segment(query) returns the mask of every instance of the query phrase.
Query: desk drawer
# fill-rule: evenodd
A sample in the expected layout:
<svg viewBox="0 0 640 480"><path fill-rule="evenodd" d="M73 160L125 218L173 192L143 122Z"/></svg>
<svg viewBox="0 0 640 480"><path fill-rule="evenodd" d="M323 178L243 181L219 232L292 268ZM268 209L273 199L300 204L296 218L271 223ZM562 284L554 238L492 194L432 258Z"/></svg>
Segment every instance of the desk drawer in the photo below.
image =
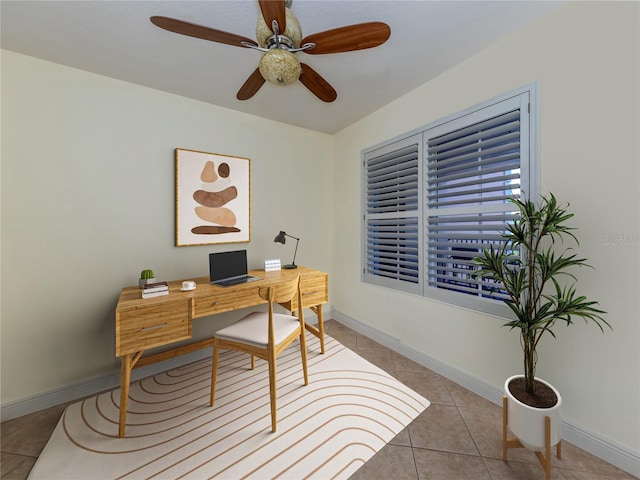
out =
<svg viewBox="0 0 640 480"><path fill-rule="evenodd" d="M120 312L116 316L116 356L132 353L190 338L192 334L192 325L191 318L192 314L191 301L182 299L177 301L158 303L147 306L141 306Z"/></svg>
<svg viewBox="0 0 640 480"><path fill-rule="evenodd" d="M235 288L227 290L222 290L219 294L208 297L204 297L196 298L195 309L197 313L197 317L202 317L258 305L266 302L259 297L257 287L249 284L240 288Z"/></svg>
<svg viewBox="0 0 640 480"><path fill-rule="evenodd" d="M327 274L322 273L318 273L313 275L307 275L301 276L300 283L303 307L317 306L328 302L328 278ZM281 305L291 311L296 310L297 304L297 295L292 303L291 301Z"/></svg>
<svg viewBox="0 0 640 480"><path fill-rule="evenodd" d="M318 305L328 302L328 287L327 274L322 275L302 276L300 282L302 297L303 307Z"/></svg>

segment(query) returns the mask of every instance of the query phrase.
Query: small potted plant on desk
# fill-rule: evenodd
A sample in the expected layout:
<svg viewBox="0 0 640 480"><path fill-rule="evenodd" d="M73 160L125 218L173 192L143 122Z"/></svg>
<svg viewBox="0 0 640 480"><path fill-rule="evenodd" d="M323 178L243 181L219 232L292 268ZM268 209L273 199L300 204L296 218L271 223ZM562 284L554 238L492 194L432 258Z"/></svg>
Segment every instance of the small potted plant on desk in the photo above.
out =
<svg viewBox="0 0 640 480"><path fill-rule="evenodd" d="M147 269L141 271L139 281L139 288L144 288L145 285L149 284L154 283L156 279L155 279L153 270Z"/></svg>
<svg viewBox="0 0 640 480"><path fill-rule="evenodd" d="M579 258L568 248L557 254L555 242L569 237L578 244L577 239L565 222L574 216L558 204L552 193L548 197L542 196L539 204L514 198L510 199L520 212L513 222L506 227L507 232L502 235L504 242L501 247L484 249L483 256L474 258L474 262L479 269L473 274L487 288L499 291L508 297L503 301L510 307L514 318L503 325L519 331L524 357L524 375L516 375L506 379L503 403L503 460L507 460L507 449L525 447L533 450L550 478L550 451L552 446L557 446L557 457L561 455L560 419L559 412L562 400L557 390L550 384L534 375L538 357L536 349L543 334L549 332L554 338L553 328L558 321L571 325L575 316L593 322L604 332L603 326L611 327L601 315L605 313L594 306L598 304L576 294L575 283L564 286L558 278L562 276L577 280L567 269L586 265L586 259ZM516 438L507 438L509 429Z"/></svg>

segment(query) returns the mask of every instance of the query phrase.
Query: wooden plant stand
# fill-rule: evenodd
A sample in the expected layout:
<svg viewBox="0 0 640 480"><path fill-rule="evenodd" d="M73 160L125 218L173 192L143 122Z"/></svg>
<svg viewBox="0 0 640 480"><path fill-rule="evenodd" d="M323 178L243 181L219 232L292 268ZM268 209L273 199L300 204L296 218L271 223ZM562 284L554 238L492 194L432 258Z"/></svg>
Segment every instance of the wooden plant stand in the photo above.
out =
<svg viewBox="0 0 640 480"><path fill-rule="evenodd" d="M538 451L534 452L545 471L546 476L546 480L551 480L551 474L551 420L549 416L545 416L545 453ZM507 396L503 395L503 425L502 429L503 437L503 460L507 462L507 450L513 448L525 448L517 438L508 438L508 419ZM562 439L556 444L556 455L559 460L561 457L561 449Z"/></svg>

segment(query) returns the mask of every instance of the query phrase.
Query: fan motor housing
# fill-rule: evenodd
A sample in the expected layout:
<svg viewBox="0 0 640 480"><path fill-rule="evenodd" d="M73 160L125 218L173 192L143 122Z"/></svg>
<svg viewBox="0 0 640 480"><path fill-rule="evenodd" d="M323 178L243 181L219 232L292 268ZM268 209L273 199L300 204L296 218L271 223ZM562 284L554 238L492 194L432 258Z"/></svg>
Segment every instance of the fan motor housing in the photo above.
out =
<svg viewBox="0 0 640 480"><path fill-rule="evenodd" d="M284 36L291 40L293 46L289 48L299 48L302 37L302 32L300 24L294 13L288 8L285 9L286 17L286 28L284 32L279 32L281 36ZM270 48L268 42L269 39L275 35L271 28L267 25L262 16L259 16L256 26L256 39L260 47L265 48Z"/></svg>

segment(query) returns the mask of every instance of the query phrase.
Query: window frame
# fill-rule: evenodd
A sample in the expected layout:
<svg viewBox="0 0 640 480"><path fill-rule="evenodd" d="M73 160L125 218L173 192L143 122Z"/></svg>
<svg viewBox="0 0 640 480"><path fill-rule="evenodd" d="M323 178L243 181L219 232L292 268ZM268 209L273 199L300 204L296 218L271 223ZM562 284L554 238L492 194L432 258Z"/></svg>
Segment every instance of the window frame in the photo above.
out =
<svg viewBox="0 0 640 480"><path fill-rule="evenodd" d="M512 317L512 311L501 301L429 286L429 267L427 253L428 227L427 186L426 182L427 168L427 142L436 135L452 131L505 112L517 104L521 110L520 140L520 177L522 197L528 199L537 199L540 193L540 166L539 155L540 133L540 109L539 80L452 114L381 143L365 149L361 153L361 212L362 216L361 235L361 281L365 283L380 286L468 309L508 318ZM367 258L370 253L370 246L376 243L368 244L367 237L371 222L380 217L367 211L367 190L370 185L367 176L367 162L386 154L405 147L413 142L418 142L418 162L419 178L418 182L419 200L415 212L418 222L418 281L414 283L378 275L368 270ZM401 214L397 212L396 218L400 218Z"/></svg>

